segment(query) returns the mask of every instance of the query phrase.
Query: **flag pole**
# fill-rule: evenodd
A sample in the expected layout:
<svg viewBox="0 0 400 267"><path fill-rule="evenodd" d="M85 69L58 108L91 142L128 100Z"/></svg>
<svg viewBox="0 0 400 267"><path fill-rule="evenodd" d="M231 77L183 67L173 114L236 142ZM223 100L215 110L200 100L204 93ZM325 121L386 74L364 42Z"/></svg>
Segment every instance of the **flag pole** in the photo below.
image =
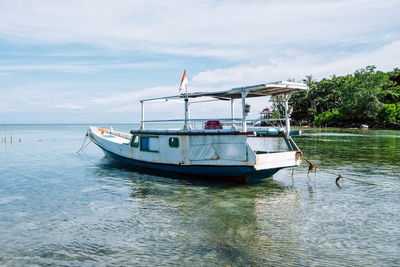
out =
<svg viewBox="0 0 400 267"><path fill-rule="evenodd" d="M189 131L191 129L190 118L190 104L188 96L187 83L185 86L186 91L187 105L188 121L188 127Z"/></svg>
<svg viewBox="0 0 400 267"><path fill-rule="evenodd" d="M187 86L187 81L186 70L184 70L184 73L181 82L180 89L181 91L184 84L185 88L185 92L183 93L184 97L185 109L185 115L184 130L188 130L191 128L189 123L190 117L189 102Z"/></svg>

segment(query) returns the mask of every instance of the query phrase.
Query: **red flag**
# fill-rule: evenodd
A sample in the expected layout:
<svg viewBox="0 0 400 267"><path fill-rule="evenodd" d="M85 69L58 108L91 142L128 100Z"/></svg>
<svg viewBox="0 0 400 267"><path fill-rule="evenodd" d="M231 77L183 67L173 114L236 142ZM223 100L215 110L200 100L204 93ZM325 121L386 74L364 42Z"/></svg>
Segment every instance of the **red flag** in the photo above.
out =
<svg viewBox="0 0 400 267"><path fill-rule="evenodd" d="M183 89L187 90L187 84L188 82L186 74L186 70L184 70L184 72L180 85L179 91L181 91Z"/></svg>

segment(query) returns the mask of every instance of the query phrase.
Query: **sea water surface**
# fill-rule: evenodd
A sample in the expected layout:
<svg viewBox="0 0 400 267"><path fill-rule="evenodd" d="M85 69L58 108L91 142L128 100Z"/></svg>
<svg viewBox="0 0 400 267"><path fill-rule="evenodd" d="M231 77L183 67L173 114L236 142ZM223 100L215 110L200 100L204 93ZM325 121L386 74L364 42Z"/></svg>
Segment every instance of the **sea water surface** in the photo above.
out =
<svg viewBox="0 0 400 267"><path fill-rule="evenodd" d="M169 266L400 266L400 131L311 129L295 139L307 158L322 168L308 175L308 165L303 163L299 168L281 170L273 178L249 184L215 183L190 179L174 179L135 172L110 162L97 146L91 144L80 154L76 153L82 143L88 125L7 125L7 136L13 134L13 143L2 143L0 153L0 266L156 266L160 265ZM376 184L375 186L344 180L335 185L336 176L324 170ZM128 131L132 125L113 125L114 129Z"/></svg>

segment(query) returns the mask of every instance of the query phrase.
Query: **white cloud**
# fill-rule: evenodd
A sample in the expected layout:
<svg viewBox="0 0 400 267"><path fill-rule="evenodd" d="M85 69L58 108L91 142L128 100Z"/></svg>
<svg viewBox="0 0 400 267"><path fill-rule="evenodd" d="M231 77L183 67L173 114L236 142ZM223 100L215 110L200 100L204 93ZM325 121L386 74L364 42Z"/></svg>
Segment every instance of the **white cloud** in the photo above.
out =
<svg viewBox="0 0 400 267"><path fill-rule="evenodd" d="M379 69L387 71L400 65L400 22L398 18L399 0L378 1L374 0L331 0L279 1L275 0L227 1L212 0L196 1L159 0L149 1L108 1L86 0L54 1L2 0L0 4L0 40L6 49L1 51L0 74L2 80L0 113L37 111L53 113L62 112L74 114L74 110L84 109L86 118L97 118L112 121L138 121L140 113L139 99L177 94L178 79L174 85L164 74L176 69L178 64L189 64L178 68L192 68L203 71L190 73L189 89L193 91L220 90L234 87L294 78L300 80L310 74L317 78L346 74L368 65L376 65ZM151 119L182 116L182 104L170 103L146 105L146 117ZM199 117L213 116L222 112L219 104L193 105L193 112L199 112ZM121 74L118 70L152 69L151 87L127 93L128 88L147 84L150 75L143 71ZM214 62L223 67L215 67Z"/></svg>
<svg viewBox="0 0 400 267"><path fill-rule="evenodd" d="M0 103L0 112L8 112L12 111L12 110L7 103L1 102Z"/></svg>
<svg viewBox="0 0 400 267"><path fill-rule="evenodd" d="M22 65L4 65L0 66L0 72L6 71L7 72L29 71L54 71L69 72L73 72L82 73L89 72L90 70L89 66L80 65L62 64L32 64L26 65L28 64L24 64Z"/></svg>
<svg viewBox="0 0 400 267"><path fill-rule="evenodd" d="M121 113L130 114L135 121L139 120L141 109L139 100L146 99L179 94L177 87L173 86L161 86L159 87L154 87L142 89L136 91L131 93L126 93L106 96L101 98L96 98L89 101L90 105L100 107L108 112L115 113ZM160 102L166 102L164 101L156 101L154 102L150 102L145 104L146 108L146 113L148 113L150 117L154 118L166 112L169 112L165 105L163 104L177 103L174 101L169 101L169 103L162 103L160 106Z"/></svg>
<svg viewBox="0 0 400 267"><path fill-rule="evenodd" d="M399 36L397 14L400 7L399 1L390 0L382 2L367 0L345 1L216 1L209 0L203 1L113 1L75 0L62 2L58 1L14 1L8 0L1 3L0 37L15 40L30 40L42 42L65 43L83 43L112 48L200 56L219 56L235 59L269 57L277 54L284 55L289 47L299 51L317 50L321 47L335 46L344 48L355 45L386 43Z"/></svg>
<svg viewBox="0 0 400 267"><path fill-rule="evenodd" d="M369 53L359 53L333 61L325 62L318 56L314 57L307 55L295 57L291 59L264 63L257 62L239 65L224 69L202 72L194 76L189 82L189 91L204 91L229 89L235 87L275 81L291 78L301 80L307 75L311 74L316 78L328 77L334 74L341 75L351 73L358 69L374 63L380 69L387 71L398 66L396 62L400 62L400 40ZM86 110L96 111L100 117L105 113L115 118L119 117L124 121L132 121L136 122L140 120L140 100L145 99L179 94L175 85L145 88L128 93L115 92L103 93L101 97L88 96L74 99L74 94L69 94L67 103L49 106L53 108L68 109L80 109L84 106ZM161 102L145 103L145 109L146 119L160 119L183 118L183 103L161 101ZM220 103L196 104L192 106L193 116L199 118L229 116L229 105ZM252 105L251 116L255 118L264 106L269 105L268 98L249 100ZM38 102L33 103L29 102L24 105L35 106L47 107L51 104ZM237 101L237 116L240 116L240 103ZM50 102L60 101L54 96ZM44 93L36 99L42 99ZM48 87L55 87L51 83Z"/></svg>
<svg viewBox="0 0 400 267"><path fill-rule="evenodd" d="M90 100L91 103L98 104L106 106L112 106L124 104L129 103L138 103L142 99L154 98L158 96L163 96L166 94L176 95L178 92L177 88L170 86L161 86L159 87L154 87L136 90L135 92L127 93L122 93L110 95L104 96L106 97L97 98Z"/></svg>
<svg viewBox="0 0 400 267"><path fill-rule="evenodd" d="M140 69L147 69L165 67L167 64L163 62L142 62L134 63L114 62L74 62L68 63L46 64L10 64L7 62L2 62L2 65L0 65L0 75L3 73L32 71L32 72L41 71L62 72L79 73L83 73L96 72L106 70L117 70Z"/></svg>
<svg viewBox="0 0 400 267"><path fill-rule="evenodd" d="M84 107L71 103L62 103L64 104L59 104L52 106L52 108L57 109L81 109Z"/></svg>
<svg viewBox="0 0 400 267"><path fill-rule="evenodd" d="M335 60L325 61L320 56L304 55L286 59L263 63L256 62L254 63L242 64L225 69L220 69L202 72L193 77L193 84L200 87L203 86L213 88L218 86L231 87L235 87L282 80L286 80L289 78L293 78L297 80L302 80L307 75L312 75L316 78L330 77L334 74L339 75L343 75L351 73L358 69L371 65L376 65L379 70L389 71L396 67L399 67L400 59L400 40L373 51L345 55Z"/></svg>

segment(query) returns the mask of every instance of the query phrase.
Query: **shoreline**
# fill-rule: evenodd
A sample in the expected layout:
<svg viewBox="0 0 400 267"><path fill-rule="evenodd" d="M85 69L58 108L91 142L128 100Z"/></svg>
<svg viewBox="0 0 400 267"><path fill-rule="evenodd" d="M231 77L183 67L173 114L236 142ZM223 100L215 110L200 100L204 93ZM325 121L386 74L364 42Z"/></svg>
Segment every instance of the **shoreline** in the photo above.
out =
<svg viewBox="0 0 400 267"><path fill-rule="evenodd" d="M295 123L291 125L293 126L291 127L308 128L332 128L345 129L364 130L400 130L400 124L395 123L389 126L379 125L373 125L371 126L367 124L351 123L353 124L339 125L322 126L308 125L300 125Z"/></svg>

